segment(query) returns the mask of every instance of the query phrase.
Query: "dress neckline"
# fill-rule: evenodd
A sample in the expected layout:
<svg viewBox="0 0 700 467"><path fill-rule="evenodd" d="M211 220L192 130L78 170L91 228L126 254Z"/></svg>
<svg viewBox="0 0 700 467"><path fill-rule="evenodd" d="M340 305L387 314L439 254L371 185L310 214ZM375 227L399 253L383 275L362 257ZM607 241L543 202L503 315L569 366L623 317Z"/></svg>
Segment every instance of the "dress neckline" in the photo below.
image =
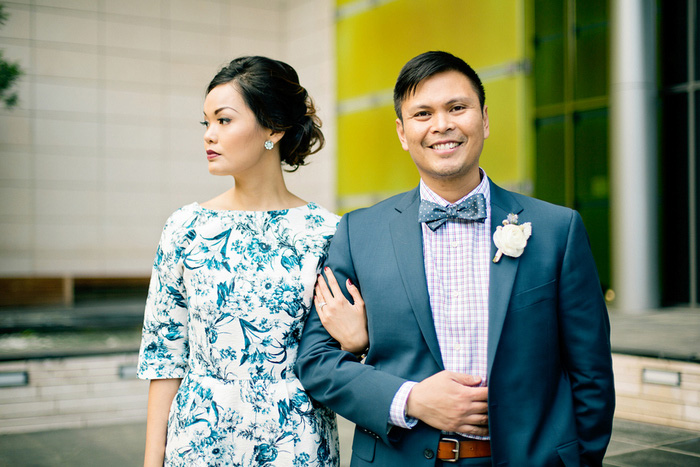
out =
<svg viewBox="0 0 700 467"><path fill-rule="evenodd" d="M309 209L316 204L312 202L309 202L303 205L291 208L280 209L266 210L235 210L215 209L207 208L203 206L197 202L193 202L194 206L198 209L205 212L220 214L276 214L280 213L283 214L292 211L303 209Z"/></svg>

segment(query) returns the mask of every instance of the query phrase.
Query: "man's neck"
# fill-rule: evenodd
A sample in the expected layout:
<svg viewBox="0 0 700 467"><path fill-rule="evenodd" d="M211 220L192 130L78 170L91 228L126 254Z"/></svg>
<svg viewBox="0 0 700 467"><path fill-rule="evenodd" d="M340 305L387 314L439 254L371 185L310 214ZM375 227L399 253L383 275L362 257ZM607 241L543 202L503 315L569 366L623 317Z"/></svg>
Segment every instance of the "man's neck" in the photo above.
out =
<svg viewBox="0 0 700 467"><path fill-rule="evenodd" d="M443 199L453 204L462 199L478 187L482 180L483 174L480 169L478 178L475 180L461 180L455 184L455 181L444 182L439 180L429 179L422 179L424 184L434 193Z"/></svg>

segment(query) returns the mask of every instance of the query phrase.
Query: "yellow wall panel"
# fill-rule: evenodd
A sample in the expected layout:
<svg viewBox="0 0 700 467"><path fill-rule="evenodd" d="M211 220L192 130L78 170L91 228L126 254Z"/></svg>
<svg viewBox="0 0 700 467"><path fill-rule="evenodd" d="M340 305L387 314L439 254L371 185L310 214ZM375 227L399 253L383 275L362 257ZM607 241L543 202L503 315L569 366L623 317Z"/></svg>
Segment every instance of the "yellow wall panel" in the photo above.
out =
<svg viewBox="0 0 700 467"><path fill-rule="evenodd" d="M395 115L392 106L385 106L362 112L358 112L340 116L338 122L339 133L338 148L338 193L340 197L365 193L394 193L404 190L407 184L417 184L419 179L417 171L408 153L403 151L395 131Z"/></svg>
<svg viewBox="0 0 700 467"><path fill-rule="evenodd" d="M480 161L481 165L492 179L510 182L518 179L520 170L518 163L517 156L520 151L518 137L518 124L517 115L514 110L518 101L517 90L517 82L515 76L503 79L485 83L486 99L489 117L490 135L485 142Z"/></svg>
<svg viewBox="0 0 700 467"><path fill-rule="evenodd" d="M528 186L528 179L531 175L531 130L527 124L528 118L530 79L523 71L514 71L526 58L524 0L398 0L375 3L365 1L337 0L337 88L339 108L338 127L338 192L341 211L368 205L388 195L414 187L420 178L408 153L402 150L395 131L395 115L388 101L400 68L412 57L429 50L443 50L461 57L480 73L485 85L490 117L491 135L485 144L481 162L488 174L498 183L511 187Z"/></svg>
<svg viewBox="0 0 700 467"><path fill-rule="evenodd" d="M340 100L386 89L391 89L403 64L411 58L427 50L445 50L462 58L476 69L496 65L517 59L516 35L517 30L516 0L485 1L479 0L397 0L339 20L337 24L338 76L338 96Z"/></svg>

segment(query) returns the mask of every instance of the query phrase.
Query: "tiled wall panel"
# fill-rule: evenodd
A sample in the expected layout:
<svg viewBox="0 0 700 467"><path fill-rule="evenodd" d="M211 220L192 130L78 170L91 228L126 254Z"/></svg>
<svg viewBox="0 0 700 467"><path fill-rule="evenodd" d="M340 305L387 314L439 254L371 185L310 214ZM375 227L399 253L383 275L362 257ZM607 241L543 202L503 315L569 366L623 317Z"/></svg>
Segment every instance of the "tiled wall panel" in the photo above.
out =
<svg viewBox="0 0 700 467"><path fill-rule="evenodd" d="M18 86L20 102L13 110L0 109L0 277L27 276L93 276L148 275L161 228L168 215L183 204L206 200L231 187L232 180L209 175L202 148L201 110L206 83L223 64L242 54L261 54L284 60L296 68L319 107L329 142L323 152L311 158L312 164L289 177L289 187L303 198L335 208L334 141L335 96L333 47L333 2L329 0L197 0L105 0L17 0L4 2L9 19L0 29L0 47L6 59L19 62L25 73Z"/></svg>
<svg viewBox="0 0 700 467"><path fill-rule="evenodd" d="M700 430L700 364L693 362L684 362L617 354L613 354L617 402L616 411L617 417L641 422L664 425L693 430ZM660 371L679 375L679 385L675 386L644 381L644 370Z"/></svg>
<svg viewBox="0 0 700 467"><path fill-rule="evenodd" d="M122 378L120 368L124 366L132 367L136 365L137 353L125 354L4 362L0 362L0 373L22 371L28 374L29 386L0 388L0 433L40 431L58 428L70 428L140 421L145 419L148 383L131 377Z"/></svg>

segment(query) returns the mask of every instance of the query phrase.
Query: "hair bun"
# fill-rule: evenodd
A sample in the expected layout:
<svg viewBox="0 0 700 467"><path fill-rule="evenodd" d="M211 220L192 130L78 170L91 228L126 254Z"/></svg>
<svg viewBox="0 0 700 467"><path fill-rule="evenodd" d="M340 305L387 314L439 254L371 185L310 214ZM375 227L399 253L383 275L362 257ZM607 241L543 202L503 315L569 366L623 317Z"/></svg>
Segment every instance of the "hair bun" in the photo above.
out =
<svg viewBox="0 0 700 467"><path fill-rule="evenodd" d="M207 94L218 85L235 82L246 103L255 115L259 125L274 131L284 131L284 135L279 144L281 161L291 167L288 171L294 171L306 163L306 157L319 151L325 145L325 139L321 130L321 122L317 115L313 101L304 87L300 85L297 73L291 66L283 62L260 56L243 56L235 59L219 71L207 88Z"/></svg>

